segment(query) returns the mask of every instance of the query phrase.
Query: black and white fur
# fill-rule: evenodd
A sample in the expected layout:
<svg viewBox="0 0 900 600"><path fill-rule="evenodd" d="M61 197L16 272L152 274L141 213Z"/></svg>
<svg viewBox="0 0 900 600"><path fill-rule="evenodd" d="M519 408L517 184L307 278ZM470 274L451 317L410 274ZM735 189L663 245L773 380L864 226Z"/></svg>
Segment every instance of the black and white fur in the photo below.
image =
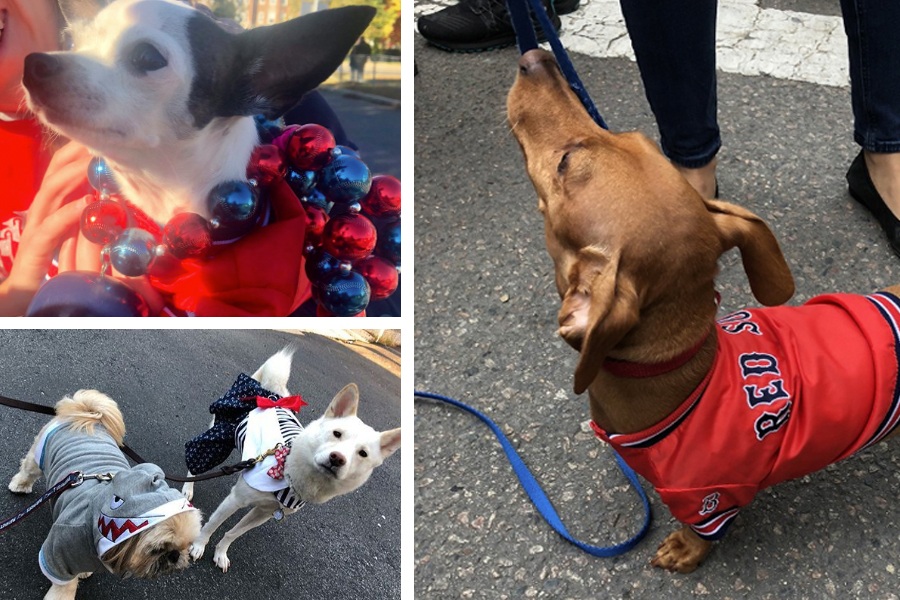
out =
<svg viewBox="0 0 900 600"><path fill-rule="evenodd" d="M176 0L60 0L76 50L27 55L23 80L29 108L48 126L105 158L115 172L124 196L162 224L177 212L192 211L207 217L206 195L216 184L231 180L246 180L246 167L258 138L252 115L262 114L275 119L295 105L302 95L324 81L338 66L374 16L375 8L354 6L312 13L286 22L237 33L229 32L204 13Z"/></svg>
<svg viewBox="0 0 900 600"><path fill-rule="evenodd" d="M295 495L310 504L320 504L357 489L367 481L374 470L401 446L401 428L378 432L356 416L360 393L356 384L350 383L337 393L322 416L308 424L292 441L291 450L285 461L284 473ZM193 544L190 553L195 560L201 558L212 534L237 511L247 507L251 508L233 529L227 532L216 546L213 561L226 573L230 565L227 552L232 542L248 531L270 520L276 511L289 515L299 510L283 507L270 492L261 492L249 486L241 476L229 494L211 515ZM292 349L286 348L271 357L252 375L264 388L282 396L290 396L287 386L292 362ZM188 482L181 490L189 500L193 497L193 482Z"/></svg>

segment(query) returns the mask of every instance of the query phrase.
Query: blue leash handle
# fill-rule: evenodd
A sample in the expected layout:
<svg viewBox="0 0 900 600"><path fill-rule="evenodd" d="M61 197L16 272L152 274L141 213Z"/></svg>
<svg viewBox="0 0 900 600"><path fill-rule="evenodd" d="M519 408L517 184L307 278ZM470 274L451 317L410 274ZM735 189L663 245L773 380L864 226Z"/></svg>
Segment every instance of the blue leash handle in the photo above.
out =
<svg viewBox="0 0 900 600"><path fill-rule="evenodd" d="M522 486L541 515L560 536L580 549L594 556L607 558L620 555L632 549L647 534L651 521L651 511L648 499L635 473L616 452L614 454L619 466L638 494L643 504L645 517L644 522L637 534L624 542L606 547L591 545L576 539L569 533L545 492L496 423L480 411L458 400L438 394L424 391L415 391L414 396L445 402L470 413L475 416L488 426L497 438Z"/></svg>
<svg viewBox="0 0 900 600"><path fill-rule="evenodd" d="M538 43L532 22L529 16L529 3L552 49L561 71L566 78L570 86L580 100L591 117L603 129L609 129L580 79L549 18L541 0L506 0L507 8L509 12L519 48L521 54L538 47Z"/></svg>

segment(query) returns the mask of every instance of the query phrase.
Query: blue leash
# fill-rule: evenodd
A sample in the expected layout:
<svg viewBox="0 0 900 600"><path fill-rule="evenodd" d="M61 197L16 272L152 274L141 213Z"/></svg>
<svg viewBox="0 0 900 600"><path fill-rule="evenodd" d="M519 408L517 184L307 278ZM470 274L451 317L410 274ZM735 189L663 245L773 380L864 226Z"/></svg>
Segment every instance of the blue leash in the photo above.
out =
<svg viewBox="0 0 900 600"><path fill-rule="evenodd" d="M607 125L586 90L559 39L541 0L506 0L507 7L510 15L518 46L521 54L538 47L537 39L532 22L529 16L529 3L552 49L561 71L566 78L570 86L580 100L591 117L602 129L609 129Z"/></svg>
<svg viewBox="0 0 900 600"><path fill-rule="evenodd" d="M518 454L508 439L494 422L482 412L458 400L438 394L422 391L415 391L415 396L448 403L474 415L487 425L498 439L522 486L541 515L560 536L585 552L598 557L612 557L620 555L632 549L647 534L651 521L651 511L648 499L639 482L636 474L616 452L614 454L619 466L638 494L643 504L645 517L644 522L637 534L622 543L606 547L596 546L579 541L569 533L555 509L538 482Z"/></svg>

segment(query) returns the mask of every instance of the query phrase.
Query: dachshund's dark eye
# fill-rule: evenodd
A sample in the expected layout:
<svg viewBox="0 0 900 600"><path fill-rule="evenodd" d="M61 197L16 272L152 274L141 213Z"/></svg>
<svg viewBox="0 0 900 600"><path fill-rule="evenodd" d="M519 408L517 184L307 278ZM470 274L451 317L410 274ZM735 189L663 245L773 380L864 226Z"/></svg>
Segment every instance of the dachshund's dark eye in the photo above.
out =
<svg viewBox="0 0 900 600"><path fill-rule="evenodd" d="M567 150L563 155L558 165L557 170L558 174L560 175L564 174L568 167L568 161L570 154Z"/></svg>
<svg viewBox="0 0 900 600"><path fill-rule="evenodd" d="M337 438L341 438L342 434L342 432L335 430L333 433L333 435Z"/></svg>
<svg viewBox="0 0 900 600"><path fill-rule="evenodd" d="M148 42L141 42L132 49L129 55L129 62L138 74L142 75L165 67L168 63L158 49Z"/></svg>

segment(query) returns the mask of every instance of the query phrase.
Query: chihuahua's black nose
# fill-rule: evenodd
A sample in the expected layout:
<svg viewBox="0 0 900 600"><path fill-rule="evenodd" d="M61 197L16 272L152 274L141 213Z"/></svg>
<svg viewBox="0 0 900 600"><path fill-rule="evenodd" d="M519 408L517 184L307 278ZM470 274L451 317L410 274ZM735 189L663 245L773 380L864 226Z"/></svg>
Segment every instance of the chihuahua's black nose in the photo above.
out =
<svg viewBox="0 0 900 600"><path fill-rule="evenodd" d="M43 53L32 53L25 57L23 82L27 87L35 83L40 83L52 78L58 74L63 68L62 61L55 55Z"/></svg>
<svg viewBox="0 0 900 600"><path fill-rule="evenodd" d="M523 76L533 75L547 72L548 69L552 70L557 68L554 56L550 53L541 49L534 49L528 51L521 56L519 60L519 73Z"/></svg>
<svg viewBox="0 0 900 600"><path fill-rule="evenodd" d="M341 467L345 465L346 461L345 457L341 454L337 452L332 452L329 457L330 459L330 465L333 467Z"/></svg>

